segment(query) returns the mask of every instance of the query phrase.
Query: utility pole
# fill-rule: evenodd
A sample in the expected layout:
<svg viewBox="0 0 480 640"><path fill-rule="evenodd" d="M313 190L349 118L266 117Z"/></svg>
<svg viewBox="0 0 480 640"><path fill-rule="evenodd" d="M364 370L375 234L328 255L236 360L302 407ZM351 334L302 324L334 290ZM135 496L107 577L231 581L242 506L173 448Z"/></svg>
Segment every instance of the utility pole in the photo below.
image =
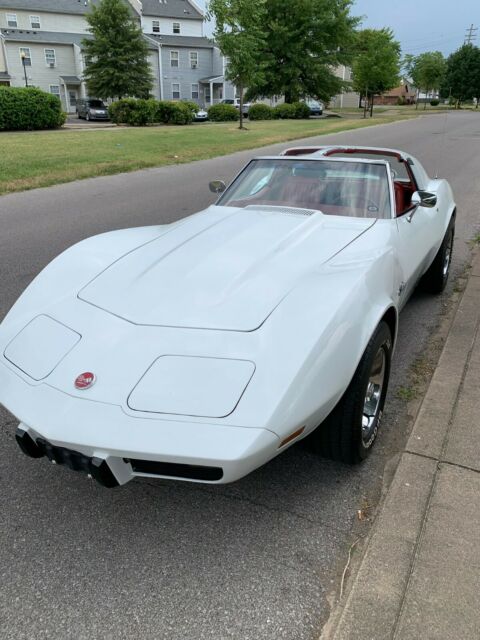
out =
<svg viewBox="0 0 480 640"><path fill-rule="evenodd" d="M478 28L474 28L473 22L470 27L466 30L465 43L466 44L472 44L475 39L477 38L477 34Z"/></svg>

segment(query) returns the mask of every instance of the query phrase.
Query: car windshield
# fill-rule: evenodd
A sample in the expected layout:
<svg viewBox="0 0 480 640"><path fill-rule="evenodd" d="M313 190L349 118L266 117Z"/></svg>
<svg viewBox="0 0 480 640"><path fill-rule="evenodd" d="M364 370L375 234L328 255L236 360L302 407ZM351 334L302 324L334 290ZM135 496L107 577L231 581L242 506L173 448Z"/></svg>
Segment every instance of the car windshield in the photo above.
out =
<svg viewBox="0 0 480 640"><path fill-rule="evenodd" d="M243 207L259 205L293 207L318 210L325 214L367 218L391 218L391 211L388 176L386 165L376 163L335 161L325 159L307 160L295 158L261 159L251 161L218 201L219 206Z"/></svg>
<svg viewBox="0 0 480 640"><path fill-rule="evenodd" d="M97 108L100 109L105 108L105 107L104 103L100 100L90 100L88 103L89 107L93 108Z"/></svg>

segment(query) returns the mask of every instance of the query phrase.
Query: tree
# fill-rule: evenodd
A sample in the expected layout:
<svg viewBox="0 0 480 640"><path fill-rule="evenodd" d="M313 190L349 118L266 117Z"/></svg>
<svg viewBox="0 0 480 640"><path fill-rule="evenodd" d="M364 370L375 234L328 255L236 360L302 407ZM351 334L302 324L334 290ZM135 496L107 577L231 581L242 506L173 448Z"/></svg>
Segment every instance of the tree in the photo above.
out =
<svg viewBox="0 0 480 640"><path fill-rule="evenodd" d="M265 38L263 29L267 20L266 5L266 0L210 0L208 11L208 19L215 19L215 25L214 38L223 54L228 60L225 76L236 86L240 96L240 113L239 128L243 130L243 109L245 88L263 80Z"/></svg>
<svg viewBox="0 0 480 640"><path fill-rule="evenodd" d="M446 63L443 54L438 51L433 52L426 52L416 56L405 56L404 63L407 69L408 74L417 89L422 89L427 96L430 91L438 91L442 84L445 76L446 68ZM426 99L423 107L426 108Z"/></svg>
<svg viewBox="0 0 480 640"><path fill-rule="evenodd" d="M89 94L99 98L148 97L153 83L148 58L148 46L128 6L121 0L102 0L98 6L93 5L86 17L92 38L83 40L82 44L86 62L85 77Z"/></svg>
<svg viewBox="0 0 480 640"><path fill-rule="evenodd" d="M382 94L398 85L399 81L400 61L400 44L394 40L392 31L388 28L378 29L366 29L358 32L356 47L357 53L352 66L353 87L365 100L364 118L366 117L367 103L370 103L370 114L373 115L373 101L375 96Z"/></svg>
<svg viewBox="0 0 480 640"><path fill-rule="evenodd" d="M247 94L248 98L269 97L284 94L286 102L293 102L307 96L327 101L347 85L333 73L338 65L349 64L352 58L352 48L359 19L349 14L354 0L266 0L268 17L263 26L265 34L265 48L263 56L264 72L250 85Z"/></svg>
<svg viewBox="0 0 480 640"><path fill-rule="evenodd" d="M462 102L466 100L477 99L477 108L480 95L480 49L472 44L465 44L449 56L446 63L446 71L443 84L441 90L441 94L455 99L457 108L459 108Z"/></svg>

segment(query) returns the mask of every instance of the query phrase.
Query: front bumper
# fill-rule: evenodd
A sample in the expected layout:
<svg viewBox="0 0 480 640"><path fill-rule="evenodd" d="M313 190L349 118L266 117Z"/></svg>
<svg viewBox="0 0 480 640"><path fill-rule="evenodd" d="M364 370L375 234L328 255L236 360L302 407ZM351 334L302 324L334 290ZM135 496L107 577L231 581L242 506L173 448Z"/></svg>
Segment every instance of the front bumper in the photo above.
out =
<svg viewBox="0 0 480 640"><path fill-rule="evenodd" d="M120 485L137 476L173 478L198 482L227 483L240 479L278 454L280 439L272 432L265 429L213 424L206 422L175 419L153 419L149 417L131 417L120 406L76 398L45 384L30 384L7 366L0 364L0 401L21 423L20 428L40 449L43 455L74 468L69 462L78 454L99 464L104 461ZM87 465L80 469L95 477ZM63 448L68 453L56 451ZM54 458L58 454L61 460Z"/></svg>
<svg viewBox="0 0 480 640"><path fill-rule="evenodd" d="M110 118L108 114L102 115L104 114L90 114L92 113L89 114L90 120L99 120L106 121L110 120Z"/></svg>

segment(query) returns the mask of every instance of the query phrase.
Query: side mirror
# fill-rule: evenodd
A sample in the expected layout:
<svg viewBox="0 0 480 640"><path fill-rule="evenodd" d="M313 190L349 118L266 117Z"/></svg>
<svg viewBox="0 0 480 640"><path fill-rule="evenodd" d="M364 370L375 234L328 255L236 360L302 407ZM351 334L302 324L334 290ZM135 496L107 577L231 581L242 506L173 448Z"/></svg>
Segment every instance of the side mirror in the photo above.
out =
<svg viewBox="0 0 480 640"><path fill-rule="evenodd" d="M412 194L411 200L411 204L416 207L423 206L421 207L431 208L435 207L437 203L437 198L436 194L425 191L417 191Z"/></svg>
<svg viewBox="0 0 480 640"><path fill-rule="evenodd" d="M214 180L209 183L209 187L210 191L218 195L218 194L222 193L226 190L226 186L224 182L220 180Z"/></svg>

